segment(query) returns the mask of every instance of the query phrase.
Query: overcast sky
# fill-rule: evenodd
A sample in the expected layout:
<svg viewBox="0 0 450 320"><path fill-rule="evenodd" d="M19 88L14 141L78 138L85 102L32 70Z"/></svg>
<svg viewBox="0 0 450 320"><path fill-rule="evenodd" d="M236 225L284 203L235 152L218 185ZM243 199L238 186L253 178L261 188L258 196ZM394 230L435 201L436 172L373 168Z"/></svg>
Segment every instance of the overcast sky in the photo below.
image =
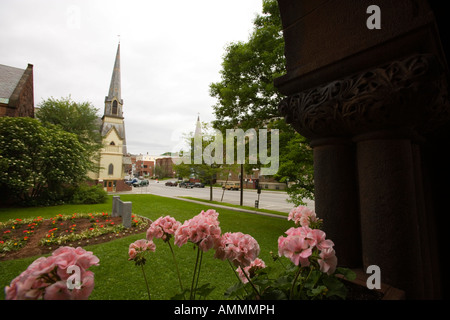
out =
<svg viewBox="0 0 450 320"><path fill-rule="evenodd" d="M220 81L221 64L225 46L232 42L247 40L253 28L253 19L262 9L262 0L173 0L169 1L141 0L87 0L83 1L49 0L0 0L0 64L25 69L28 63L34 64L34 97L35 105L50 97L58 98L70 96L76 102L89 101L103 114L105 96L108 92L120 34L121 58L122 95L128 149L129 153L157 155L167 151L175 152L183 133L194 131L198 112L202 121L211 122L214 118L212 107L217 101L209 96L209 83Z"/></svg>

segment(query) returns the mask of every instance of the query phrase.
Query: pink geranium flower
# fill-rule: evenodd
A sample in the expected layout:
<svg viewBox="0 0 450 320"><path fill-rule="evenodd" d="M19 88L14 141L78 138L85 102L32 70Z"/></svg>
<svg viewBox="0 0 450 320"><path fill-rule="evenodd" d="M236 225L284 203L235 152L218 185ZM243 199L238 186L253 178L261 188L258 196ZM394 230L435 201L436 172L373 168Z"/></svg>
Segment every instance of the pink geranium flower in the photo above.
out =
<svg viewBox="0 0 450 320"><path fill-rule="evenodd" d="M232 233L228 232L223 234L217 247L215 257L222 260L228 260L233 263L236 267L239 266L246 267L250 265L252 261L256 259L260 252L260 248L258 243L252 236L238 232Z"/></svg>
<svg viewBox="0 0 450 320"><path fill-rule="evenodd" d="M294 221L296 225L300 225L303 227L308 227L312 221L317 223L318 219L315 212L311 209L305 206L299 206L297 207L292 209L289 214L288 216L288 220L292 220Z"/></svg>
<svg viewBox="0 0 450 320"><path fill-rule="evenodd" d="M337 262L337 257L336 257L334 249L330 248L325 248L327 249L322 250L320 254L319 253L320 258L318 261L320 268L321 271L328 274L332 274L336 270Z"/></svg>
<svg viewBox="0 0 450 320"><path fill-rule="evenodd" d="M308 237L313 240L314 245L320 250L328 249L333 248L334 244L331 240L327 239L326 238L326 233L321 230L317 229L313 229L308 233Z"/></svg>
<svg viewBox="0 0 450 320"><path fill-rule="evenodd" d="M304 226L305 227L291 228L286 231L287 237L279 236L278 243L279 256L284 256L290 259L295 265L299 265L303 267L310 265L310 258L314 250L319 251L324 255L322 263L323 263L326 270L335 270L332 268L326 267L327 261L330 261L330 266L333 266L333 258L331 254L328 250L333 250L334 243L330 240L326 238L326 234L322 230L314 229Z"/></svg>
<svg viewBox="0 0 450 320"><path fill-rule="evenodd" d="M310 264L309 258L312 254L312 250L310 244L306 238L299 235L290 235L287 237L282 237L282 236L278 239L279 247L279 255L284 256L288 258L296 265L301 265L302 267L309 266Z"/></svg>
<svg viewBox="0 0 450 320"><path fill-rule="evenodd" d="M152 242L154 241L143 239L139 239L141 240L137 240L129 245L129 249L128 253L129 255L129 259L127 260L135 260L138 255L147 251L152 251L153 253L156 249L156 245Z"/></svg>
<svg viewBox="0 0 450 320"><path fill-rule="evenodd" d="M258 258L257 258L251 262L251 264L243 269L239 266L236 270L238 273L240 279L244 284L249 282L248 281L247 277L250 278L250 279L254 277L256 271L261 269L266 268L264 261Z"/></svg>
<svg viewBox="0 0 450 320"><path fill-rule="evenodd" d="M166 217L161 217L154 221L147 230L146 237L149 240L153 240L153 238L160 238L165 241L168 241L172 235L174 235L176 231L181 225L177 220L170 216L164 216Z"/></svg>
<svg viewBox="0 0 450 320"><path fill-rule="evenodd" d="M218 213L214 210L211 209L206 211L202 211L196 216L191 219L184 222L184 224L178 227L175 233L174 243L180 247L189 241L199 246L200 249L204 252L216 247L220 239L221 231L220 226L219 228Z"/></svg>
<svg viewBox="0 0 450 320"><path fill-rule="evenodd" d="M23 272L19 276L12 280L11 284L5 288L6 300L45 299L60 299L69 300L87 299L91 293L94 287L94 274L87 270L94 265L98 265L99 259L91 253L81 248L61 247L53 252L51 256L38 258ZM80 271L79 278L80 276L81 289L68 289L67 280L73 273L67 273L68 266L78 266Z"/></svg>

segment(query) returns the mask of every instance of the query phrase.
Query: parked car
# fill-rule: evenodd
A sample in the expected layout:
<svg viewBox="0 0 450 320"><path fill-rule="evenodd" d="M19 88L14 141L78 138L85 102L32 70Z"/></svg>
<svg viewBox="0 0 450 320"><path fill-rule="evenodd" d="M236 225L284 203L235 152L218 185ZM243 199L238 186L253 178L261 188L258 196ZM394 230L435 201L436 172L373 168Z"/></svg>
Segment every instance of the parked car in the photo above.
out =
<svg viewBox="0 0 450 320"><path fill-rule="evenodd" d="M146 180L140 180L132 184L134 188L135 187L141 187L149 185L149 181L145 179Z"/></svg>
<svg viewBox="0 0 450 320"><path fill-rule="evenodd" d="M164 184L167 186L176 186L179 184L175 181L168 181Z"/></svg>
<svg viewBox="0 0 450 320"><path fill-rule="evenodd" d="M194 183L194 187L200 188L204 188L206 186L202 183L198 182L196 183Z"/></svg>
<svg viewBox="0 0 450 320"><path fill-rule="evenodd" d="M187 181L185 182L181 182L179 185L180 189L181 187L188 188L192 188L194 187L194 183L192 183Z"/></svg>
<svg viewBox="0 0 450 320"><path fill-rule="evenodd" d="M134 178L132 179L124 182L128 185L133 185L133 183L137 183L139 180L136 178Z"/></svg>
<svg viewBox="0 0 450 320"><path fill-rule="evenodd" d="M236 183L233 182L229 183L228 183L224 186L222 186L222 189L231 190L239 190L240 188L240 183Z"/></svg>

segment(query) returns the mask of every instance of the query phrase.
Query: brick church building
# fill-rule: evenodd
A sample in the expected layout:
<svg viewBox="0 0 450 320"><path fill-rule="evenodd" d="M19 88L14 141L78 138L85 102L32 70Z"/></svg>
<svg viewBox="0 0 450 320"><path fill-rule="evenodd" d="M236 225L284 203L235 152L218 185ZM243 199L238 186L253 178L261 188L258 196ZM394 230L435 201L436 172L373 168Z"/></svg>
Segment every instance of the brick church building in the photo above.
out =
<svg viewBox="0 0 450 320"><path fill-rule="evenodd" d="M33 76L33 64L28 64L27 68L23 69L0 64L0 116L21 117L34 117L34 99Z"/></svg>

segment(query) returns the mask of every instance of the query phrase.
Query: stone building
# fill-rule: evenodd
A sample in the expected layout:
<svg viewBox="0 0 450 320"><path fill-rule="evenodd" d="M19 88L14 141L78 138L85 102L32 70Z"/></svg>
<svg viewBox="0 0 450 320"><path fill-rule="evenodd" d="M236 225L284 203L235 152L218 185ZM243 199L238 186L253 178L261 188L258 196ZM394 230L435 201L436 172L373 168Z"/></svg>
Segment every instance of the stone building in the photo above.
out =
<svg viewBox="0 0 450 320"><path fill-rule="evenodd" d="M26 69L22 69L0 64L0 116L23 117L34 117L34 99L33 76L33 65L29 63Z"/></svg>
<svg viewBox="0 0 450 320"><path fill-rule="evenodd" d="M111 192L128 190L132 189L125 182L126 171L131 165L131 158L127 153L125 131L125 127L123 113L123 100L121 96L120 56L120 42L117 49L114 67L113 71L108 95L105 98L105 102L104 113L101 119L100 131L103 139L103 148L100 152L100 161L99 159L100 171L97 173L91 173L89 176L99 184L103 185L106 191Z"/></svg>
<svg viewBox="0 0 450 320"><path fill-rule="evenodd" d="M428 299L448 297L449 274L447 270L448 198L450 191L450 157L447 150L450 133L450 113L448 60L450 56L446 8L440 1L410 0L360 0L328 1L308 0L300 1L278 0L282 20L287 74L275 80L275 85L286 97L279 106L280 112L298 132L309 139L314 155L315 210L324 221L323 228L335 244L340 265L365 270L372 265L379 266L383 283L405 290L407 299Z"/></svg>

